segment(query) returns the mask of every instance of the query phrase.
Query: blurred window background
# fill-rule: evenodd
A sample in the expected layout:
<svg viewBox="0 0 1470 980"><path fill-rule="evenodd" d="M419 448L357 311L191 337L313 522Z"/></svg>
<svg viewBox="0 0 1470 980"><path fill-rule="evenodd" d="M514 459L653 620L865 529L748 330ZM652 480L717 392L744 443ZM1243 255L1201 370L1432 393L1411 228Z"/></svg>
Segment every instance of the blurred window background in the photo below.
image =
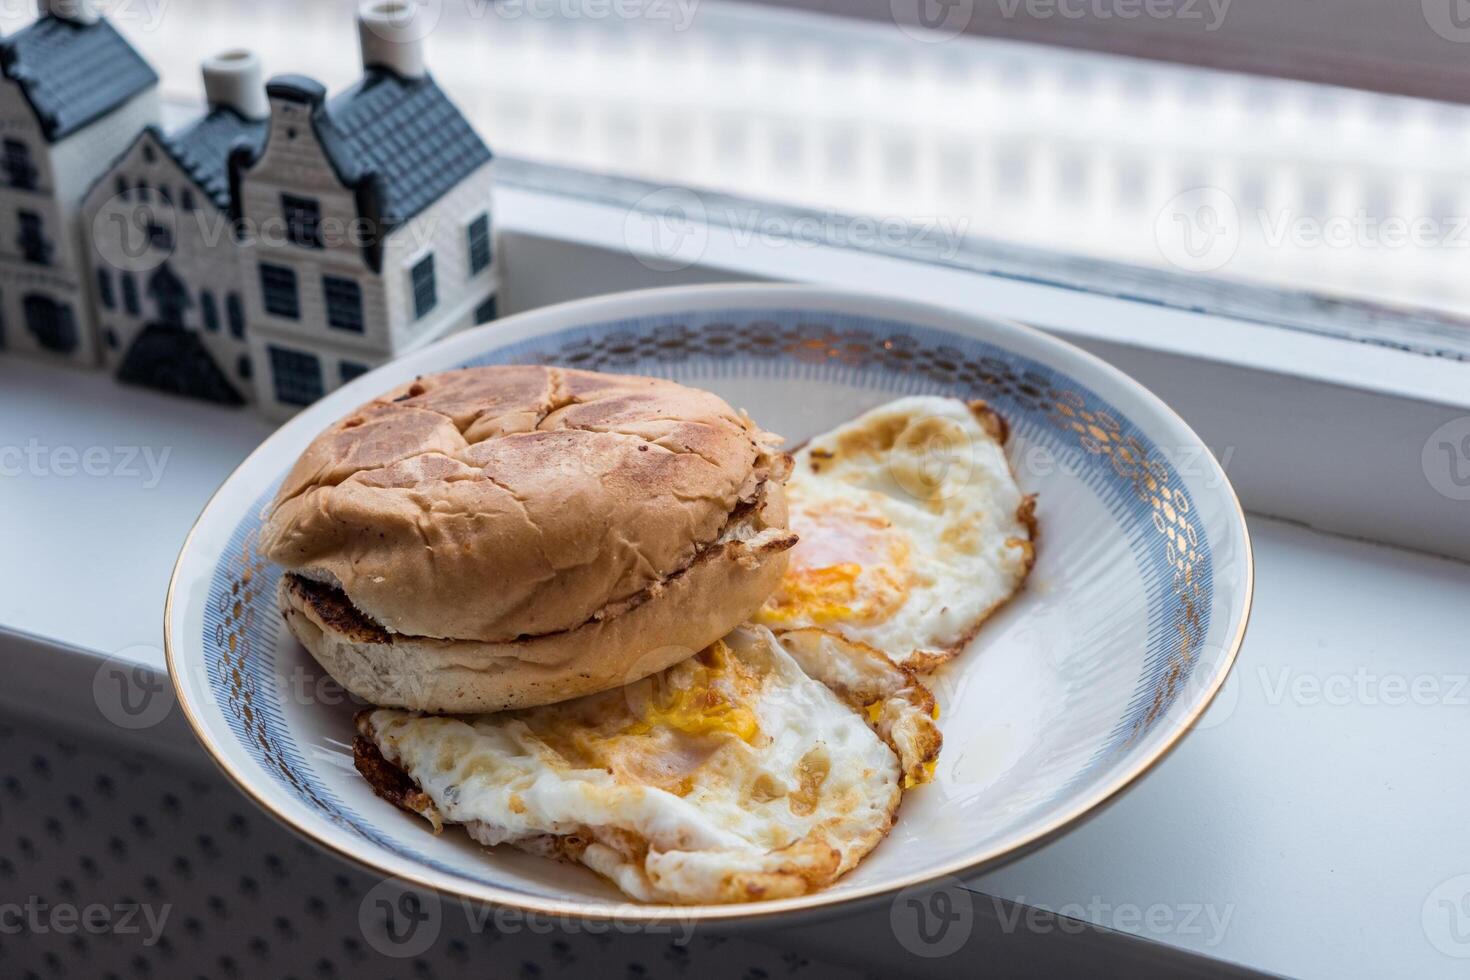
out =
<svg viewBox="0 0 1470 980"><path fill-rule="evenodd" d="M1434 319L1453 331L1470 311L1470 282L1458 275L1470 257L1470 211L1463 164L1470 152L1470 109L1425 97L1470 93L1470 17L1455 17L1460 1L1345 0L1340 4L1212 0L801 0L798 7L702 0L423 0L430 70L501 155L812 208L897 220L914 233L960 237L1351 300ZM268 74L303 71L339 91L360 74L352 0L104 0L100 5L162 73L164 95L186 106L203 99L197 62L208 54L243 45L261 52ZM29 18L6 4L7 31Z"/></svg>

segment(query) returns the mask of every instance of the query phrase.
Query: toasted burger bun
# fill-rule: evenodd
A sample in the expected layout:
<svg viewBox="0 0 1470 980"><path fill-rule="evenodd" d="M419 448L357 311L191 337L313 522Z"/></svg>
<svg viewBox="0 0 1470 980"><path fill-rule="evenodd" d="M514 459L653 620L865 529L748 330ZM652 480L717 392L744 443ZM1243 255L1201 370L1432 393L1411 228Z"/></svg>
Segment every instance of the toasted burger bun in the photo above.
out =
<svg viewBox="0 0 1470 980"><path fill-rule="evenodd" d="M469 369L421 378L382 396L333 425L310 445L282 485L260 536L263 555L289 569L279 588L279 604L292 631L340 684L373 704L439 712L485 711L547 703L617 686L655 672L714 641L754 612L778 584L792 543L781 488L790 460L774 451L775 440L712 394L656 379L517 365Z"/></svg>
<svg viewBox="0 0 1470 980"><path fill-rule="evenodd" d="M341 590L288 572L280 582L277 599L291 631L341 685L372 704L443 713L477 713L550 703L621 686L685 659L729 632L774 591L784 573L785 551L796 541L792 532L765 524L776 505L768 500L765 508L751 508L719 542L701 551L689 566L620 608L571 630L501 642L450 640L392 634L354 608Z"/></svg>

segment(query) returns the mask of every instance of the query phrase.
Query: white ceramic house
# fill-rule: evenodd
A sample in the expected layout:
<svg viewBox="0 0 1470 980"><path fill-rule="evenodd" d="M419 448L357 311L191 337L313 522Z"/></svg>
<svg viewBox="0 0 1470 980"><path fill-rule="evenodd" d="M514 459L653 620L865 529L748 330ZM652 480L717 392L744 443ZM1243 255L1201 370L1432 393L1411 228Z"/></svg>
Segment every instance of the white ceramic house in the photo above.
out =
<svg viewBox="0 0 1470 980"><path fill-rule="evenodd" d="M264 141L268 109L259 59L249 52L233 51L207 60L202 67L209 106L204 116L167 135L157 126L146 127L96 182L82 203L82 226L87 235L99 331L105 362L121 380L225 404L243 404L254 400L253 365L249 352L245 293L238 245L231 220L230 153L257 151Z"/></svg>
<svg viewBox="0 0 1470 980"><path fill-rule="evenodd" d="M0 42L0 346L75 364L96 364L97 349L85 240L78 213L83 197L99 175L145 127L158 121L157 74L106 20L98 16L90 0L41 0L39 19Z"/></svg>
<svg viewBox="0 0 1470 980"><path fill-rule="evenodd" d="M277 76L267 87L270 115L266 140L258 153L235 151L230 166L234 205L244 231L241 254L258 401L267 414L284 417L377 364L463 327L493 319L498 277L491 232L492 161L489 149L425 70L423 46L401 0L373 0L358 11L364 76L351 88L328 101L323 85L303 76Z"/></svg>

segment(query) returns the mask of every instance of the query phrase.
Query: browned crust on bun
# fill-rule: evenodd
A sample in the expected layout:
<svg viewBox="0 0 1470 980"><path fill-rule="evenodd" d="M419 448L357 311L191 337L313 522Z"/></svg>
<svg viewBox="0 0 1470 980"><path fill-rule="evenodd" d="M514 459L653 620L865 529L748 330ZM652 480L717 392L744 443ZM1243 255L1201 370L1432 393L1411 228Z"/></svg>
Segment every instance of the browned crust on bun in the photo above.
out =
<svg viewBox="0 0 1470 980"><path fill-rule="evenodd" d="M684 569L568 630L495 642L412 636L389 632L353 603L343 590L287 572L278 586L278 603L289 629L337 682L371 704L437 713L478 713L551 703L618 687L663 669L713 643L751 615L775 589L786 569L786 553L797 537L785 528L785 507L779 484L765 483L757 490L757 501L739 509L716 542L702 549Z"/></svg>
<svg viewBox="0 0 1470 980"><path fill-rule="evenodd" d="M465 369L421 377L360 407L316 437L289 473L268 513L259 544L265 557L308 578L338 587L376 624L391 635L497 644L567 632L669 579L713 543L762 482L784 479L785 458L774 450L775 440L714 394L659 379L536 366L501 366Z"/></svg>

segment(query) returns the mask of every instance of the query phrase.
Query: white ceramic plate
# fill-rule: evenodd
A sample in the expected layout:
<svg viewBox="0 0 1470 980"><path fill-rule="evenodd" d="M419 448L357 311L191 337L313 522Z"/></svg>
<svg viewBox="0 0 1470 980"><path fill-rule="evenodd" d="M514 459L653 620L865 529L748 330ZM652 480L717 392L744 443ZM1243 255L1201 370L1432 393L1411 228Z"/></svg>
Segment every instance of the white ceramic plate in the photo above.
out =
<svg viewBox="0 0 1470 980"><path fill-rule="evenodd" d="M1245 630L1252 590L1252 556L1241 509L1221 469L1185 423L1137 383L1084 352L1026 327L862 295L802 287L734 286L656 290L573 303L515 316L454 337L370 373L305 410L263 443L224 484L203 512L177 560L165 616L166 650L178 695L199 738L223 769L264 808L313 840L395 878L451 894L557 915L638 919L658 911L628 903L593 873L504 849L485 851L453 828L436 839L423 820L377 799L352 768L350 746L354 708L283 627L273 599L278 571L258 558L253 547L263 508L302 449L322 428L381 391L418 374L474 364L536 362L663 376L712 390L795 443L901 394L938 393L986 399L1012 424L1008 452L1023 489L1039 494L1039 558L1026 590L983 628L970 649L930 680L941 702L945 743L934 782L907 795L892 833L858 869L826 891L785 901L681 909L687 919L743 918L827 907L991 865L1053 836L1113 796L1160 759L1198 717L1223 682Z"/></svg>

